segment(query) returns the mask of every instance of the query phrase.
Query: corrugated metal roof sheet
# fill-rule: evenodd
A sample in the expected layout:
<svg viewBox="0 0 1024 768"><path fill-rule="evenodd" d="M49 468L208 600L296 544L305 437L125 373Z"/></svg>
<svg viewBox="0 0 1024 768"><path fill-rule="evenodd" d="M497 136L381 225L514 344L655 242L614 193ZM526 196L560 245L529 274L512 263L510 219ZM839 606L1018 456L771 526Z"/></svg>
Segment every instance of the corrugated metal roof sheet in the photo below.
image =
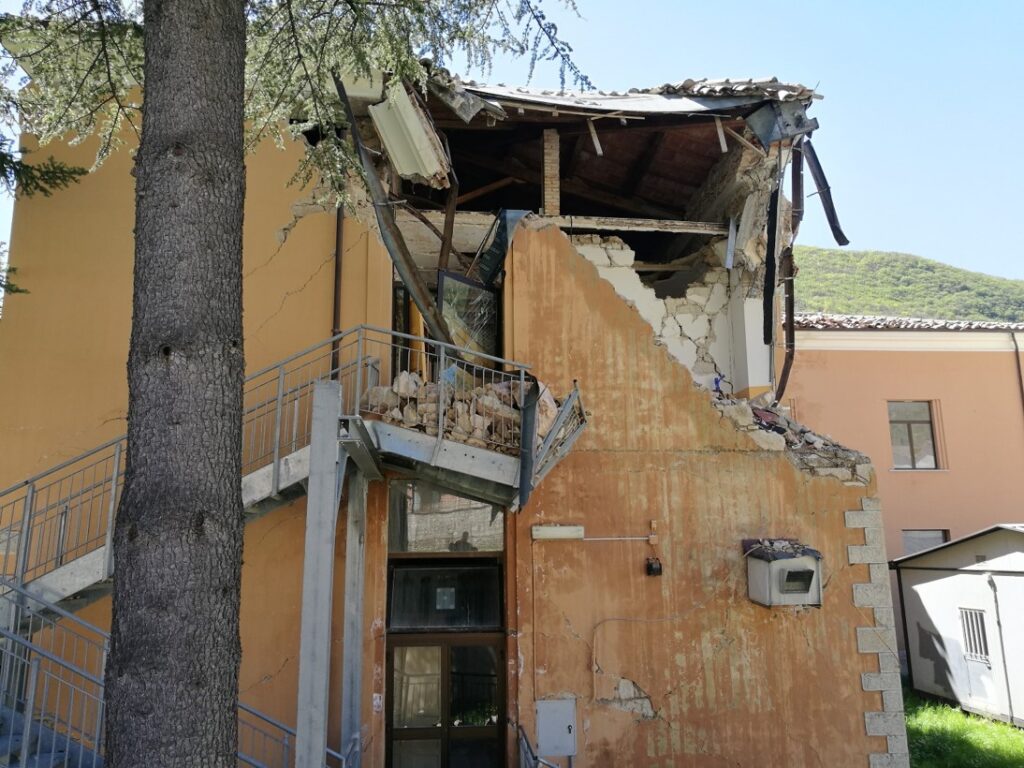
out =
<svg viewBox="0 0 1024 768"><path fill-rule="evenodd" d="M576 92L564 92L515 86L481 84L470 81L461 84L466 90L494 100L538 104L557 109L615 113L677 114L726 110L770 100L781 101L808 101L820 97L811 89L799 84L785 84L774 78L730 80L691 79L644 89L635 88L623 93L598 91Z"/></svg>
<svg viewBox="0 0 1024 768"><path fill-rule="evenodd" d="M1016 323L985 321L955 320L892 317L861 315L848 315L821 313L795 313L794 324L797 329L804 330L910 330L933 331L1024 331L1024 323Z"/></svg>

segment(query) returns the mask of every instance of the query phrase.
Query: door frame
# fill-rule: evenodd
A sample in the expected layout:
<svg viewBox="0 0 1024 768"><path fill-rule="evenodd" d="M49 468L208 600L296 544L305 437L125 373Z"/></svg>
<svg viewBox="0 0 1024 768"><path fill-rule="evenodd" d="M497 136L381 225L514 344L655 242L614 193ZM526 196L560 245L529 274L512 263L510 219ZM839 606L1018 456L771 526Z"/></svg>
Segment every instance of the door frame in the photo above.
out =
<svg viewBox="0 0 1024 768"><path fill-rule="evenodd" d="M447 768L450 742L493 737L500 760L504 763L507 713L502 711L506 708L505 652L506 636L505 631L475 632L446 631L442 632L405 632L388 634L386 645L386 691L385 744L386 765L392 766L393 742L409 740L439 740L441 744L441 767ZM394 650L402 647L438 647L442 648L440 673L441 683L441 727L395 729L393 725L396 698L394 694ZM450 723L452 697L451 648L470 646L492 647L496 653L495 698L498 714L497 722L491 726L455 726Z"/></svg>

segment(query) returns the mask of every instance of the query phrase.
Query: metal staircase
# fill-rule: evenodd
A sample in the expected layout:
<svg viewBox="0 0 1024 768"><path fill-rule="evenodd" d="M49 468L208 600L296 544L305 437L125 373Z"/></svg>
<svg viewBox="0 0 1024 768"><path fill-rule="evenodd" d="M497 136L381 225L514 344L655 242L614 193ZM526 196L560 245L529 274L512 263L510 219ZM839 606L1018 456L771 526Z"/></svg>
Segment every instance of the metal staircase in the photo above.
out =
<svg viewBox="0 0 1024 768"><path fill-rule="evenodd" d="M334 378L342 384L343 445L367 478L378 479L385 463L415 469L424 477L445 482L450 488L505 505L514 505L521 494L520 465L532 470L525 486L532 488L564 456L587 423L577 389L570 392L543 440L533 437L523 447L522 431L531 421L525 401L529 382L526 366L426 339L368 326L360 326L309 347L247 377L244 404L242 496L247 516L255 517L302 493L309 471L312 390L314 382ZM110 589L113 522L124 479L126 437L121 436L0 492L0 577L31 588L32 593L51 602L86 601ZM489 424L478 439L458 428L466 403L488 402ZM386 396L387 385L403 371L418 390Z"/></svg>
<svg viewBox="0 0 1024 768"><path fill-rule="evenodd" d="M0 598L7 621L0 629L0 764L20 768L100 768L104 765L104 707L103 668L108 652L109 634L6 580L0 580ZM239 702L238 709L238 764L263 768L289 768L294 765L295 730ZM323 764L344 767L348 757L328 749Z"/></svg>
<svg viewBox="0 0 1024 768"><path fill-rule="evenodd" d="M310 474L314 384L332 379L340 385L338 447L367 480L379 480L388 467L412 473L462 494L515 508L569 450L588 422L576 386L560 405L541 390L524 365L415 336L362 325L300 351L247 377L244 394L242 497L247 517L256 517L306 492ZM106 633L74 617L73 609L109 591L112 572L112 534L125 471L125 437L119 437L0 492L0 715L0 764L23 766L102 766L103 662L106 657ZM239 762L257 767L294 765L294 730L239 704ZM328 763L345 766L346 757L327 749Z"/></svg>

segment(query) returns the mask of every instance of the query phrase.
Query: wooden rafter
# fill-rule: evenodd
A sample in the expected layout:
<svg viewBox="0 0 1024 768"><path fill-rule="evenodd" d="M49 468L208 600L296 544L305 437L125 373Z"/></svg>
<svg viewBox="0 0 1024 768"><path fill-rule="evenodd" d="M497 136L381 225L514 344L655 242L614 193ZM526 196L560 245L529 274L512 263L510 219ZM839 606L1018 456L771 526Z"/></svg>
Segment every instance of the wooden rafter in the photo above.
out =
<svg viewBox="0 0 1024 768"><path fill-rule="evenodd" d="M631 231L658 232L720 236L728 234L728 225L706 222L614 217L586 216L544 216L543 218L561 227L583 230L608 231Z"/></svg>
<svg viewBox="0 0 1024 768"><path fill-rule="evenodd" d="M643 179L649 171L653 162L665 139L665 132L651 134L640 155L631 168L623 189L624 193L631 195L635 194Z"/></svg>
<svg viewBox="0 0 1024 768"><path fill-rule="evenodd" d="M591 183L572 178L562 179L561 186L562 193L646 217L675 220L680 218L680 213L634 197L630 198L613 192L603 190ZM456 164L465 163L507 176L511 176L534 185L541 186L543 182L542 174L513 158L507 159L497 159L470 153L457 153Z"/></svg>

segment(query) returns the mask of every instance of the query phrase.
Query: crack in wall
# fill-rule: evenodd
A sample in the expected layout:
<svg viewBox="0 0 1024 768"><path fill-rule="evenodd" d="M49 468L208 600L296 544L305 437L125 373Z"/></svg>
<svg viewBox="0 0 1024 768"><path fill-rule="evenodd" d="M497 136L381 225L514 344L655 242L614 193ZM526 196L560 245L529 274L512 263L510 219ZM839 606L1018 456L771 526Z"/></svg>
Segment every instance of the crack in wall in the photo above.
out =
<svg viewBox="0 0 1024 768"><path fill-rule="evenodd" d="M659 719L659 715L655 712L649 695L638 685L634 681L627 678L620 678L612 698L598 698L596 703L638 715L639 721Z"/></svg>
<svg viewBox="0 0 1024 768"><path fill-rule="evenodd" d="M677 297L660 298L655 289L643 283L633 267L635 252L617 236L603 237L599 235L573 235L570 239L578 252L596 266L601 277L610 283L621 297L636 310L653 329L656 343L664 346L674 358L689 370L695 382L706 388L714 388L716 381L731 388L731 324L729 316L729 271L722 267L715 248L709 245L696 254L695 275L688 284L661 288L684 294Z"/></svg>

